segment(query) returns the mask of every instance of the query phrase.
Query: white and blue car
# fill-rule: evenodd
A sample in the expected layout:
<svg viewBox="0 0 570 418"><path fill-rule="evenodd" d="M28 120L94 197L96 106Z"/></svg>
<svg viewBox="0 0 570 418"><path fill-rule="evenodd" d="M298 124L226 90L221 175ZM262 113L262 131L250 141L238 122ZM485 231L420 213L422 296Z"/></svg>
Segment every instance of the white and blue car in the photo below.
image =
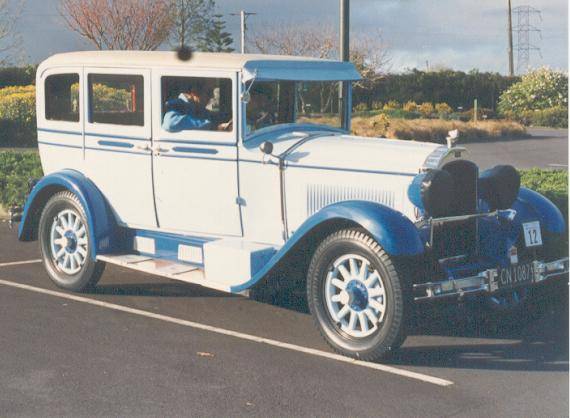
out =
<svg viewBox="0 0 570 418"><path fill-rule="evenodd" d="M53 56L42 63L37 70L37 119L39 151L45 176L32 186L18 231L21 241L39 240L46 271L57 286L79 292L95 286L107 263L229 292L243 294L278 280L305 280L309 307L323 336L339 353L366 360L375 360L402 344L406 336L406 319L414 301L474 296L508 306L522 298L530 287L568 272L568 258L554 257L550 250L566 233L566 224L559 210L542 195L521 187L517 171L506 165L482 172L465 157L465 149L411 141L349 136L350 115L339 115L338 83L359 80L359 75L351 63L281 56L196 53L187 63L170 52L106 52L67 53ZM171 125L167 121L189 117L202 122Z"/></svg>

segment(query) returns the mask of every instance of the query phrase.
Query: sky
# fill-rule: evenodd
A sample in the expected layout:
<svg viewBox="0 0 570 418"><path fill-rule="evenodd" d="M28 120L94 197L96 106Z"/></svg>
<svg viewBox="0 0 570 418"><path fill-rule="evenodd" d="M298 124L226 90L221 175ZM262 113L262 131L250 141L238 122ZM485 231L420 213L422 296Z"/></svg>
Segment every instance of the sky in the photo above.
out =
<svg viewBox="0 0 570 418"><path fill-rule="evenodd" d="M508 68L507 49L507 0L351 0L351 35L381 33L389 52L390 59L389 70L399 72L412 68L450 68L466 71L473 69L506 73ZM327 26L337 29L339 19L338 8L339 0L216 0L217 12L223 14L227 22L227 28L239 41L239 18L229 15L241 9L258 13L249 18L248 25L252 33L267 30L277 26ZM58 13L58 0L26 0L26 5L16 26L23 39L23 55L26 62L37 63L54 53L93 48L78 35L67 28ZM531 66L536 67L545 65L557 69L568 70L568 0L513 0L513 6L529 5L541 11L541 19L536 20L535 25L542 30L542 39L535 34L532 43L541 48L541 56L536 53L531 53Z"/></svg>

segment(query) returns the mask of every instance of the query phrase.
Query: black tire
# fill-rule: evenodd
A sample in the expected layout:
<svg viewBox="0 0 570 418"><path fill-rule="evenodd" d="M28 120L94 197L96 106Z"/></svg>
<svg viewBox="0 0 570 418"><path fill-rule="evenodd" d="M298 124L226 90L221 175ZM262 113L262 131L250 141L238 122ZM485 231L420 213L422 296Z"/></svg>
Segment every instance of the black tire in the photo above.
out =
<svg viewBox="0 0 570 418"><path fill-rule="evenodd" d="M39 225L39 236L40 248L44 265L50 278L58 287L75 292L82 292L91 289L96 285L104 270L105 263L93 260L93 250L89 234L88 222L84 209L76 196L67 190L56 194L51 197L46 204L42 212ZM59 267L55 256L52 249L51 236L52 226L56 221L56 217L64 211L71 211L77 215L85 227L85 236L88 243L85 257L83 262L78 271L72 274L68 274Z"/></svg>
<svg viewBox="0 0 570 418"><path fill-rule="evenodd" d="M347 356L367 361L376 361L401 346L406 338L407 310L412 308L409 304L409 291L405 286L401 275L402 269L398 269L394 261L374 239L360 229L345 229L333 233L323 240L314 253L307 275L307 295L309 307L317 326L327 343L336 351ZM376 328L371 335L356 337L344 331L339 321L333 318L325 296L327 276L334 267L334 262L349 254L364 258L379 276L385 293L381 300L386 304L384 314L372 329Z"/></svg>

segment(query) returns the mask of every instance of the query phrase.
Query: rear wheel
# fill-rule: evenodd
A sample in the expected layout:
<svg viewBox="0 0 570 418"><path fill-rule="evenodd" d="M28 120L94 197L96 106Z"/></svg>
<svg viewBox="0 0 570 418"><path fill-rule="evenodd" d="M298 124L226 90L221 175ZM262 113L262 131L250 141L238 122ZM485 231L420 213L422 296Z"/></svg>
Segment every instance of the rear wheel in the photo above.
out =
<svg viewBox="0 0 570 418"><path fill-rule="evenodd" d="M392 259L372 237L357 229L347 229L333 233L320 244L315 252L309 268L307 280L308 304L318 327L327 342L339 353L352 357L369 361L378 359L401 345L405 338L405 310L410 307L405 305L405 290L397 269Z"/></svg>
<svg viewBox="0 0 570 418"><path fill-rule="evenodd" d="M88 224L84 209L75 195L67 190L56 194L49 200L44 208L40 219L39 230L40 247L45 267L52 281L59 287L73 291L83 291L95 286L104 270L104 263L93 260L93 249L91 248Z"/></svg>

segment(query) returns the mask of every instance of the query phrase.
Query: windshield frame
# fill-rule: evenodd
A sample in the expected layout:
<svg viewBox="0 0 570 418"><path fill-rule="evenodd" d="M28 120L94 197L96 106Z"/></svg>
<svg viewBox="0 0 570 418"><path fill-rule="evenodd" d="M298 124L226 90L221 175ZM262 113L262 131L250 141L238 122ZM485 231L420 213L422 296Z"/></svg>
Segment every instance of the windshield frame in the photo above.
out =
<svg viewBox="0 0 570 418"><path fill-rule="evenodd" d="M345 118L344 126L338 126L306 122L297 122L298 110L297 106L299 90L299 84L304 83L338 83L340 92L341 87L341 83L348 83L348 97L347 99L350 110L352 105L352 80L309 80L265 79L259 80L254 78L252 80L240 83L242 91L240 103L242 115L241 119L242 123L241 133L244 143L270 132L281 131L283 130L288 131L295 127L304 127L311 130L329 130L336 133L346 133L350 131L351 115L351 109ZM281 82L290 82L294 84L294 101L293 118L294 122L286 123L279 123L261 128L248 132L247 115L249 102L251 97L249 91L254 87L255 83L277 83ZM340 108L335 114L340 118L342 124L342 110Z"/></svg>

